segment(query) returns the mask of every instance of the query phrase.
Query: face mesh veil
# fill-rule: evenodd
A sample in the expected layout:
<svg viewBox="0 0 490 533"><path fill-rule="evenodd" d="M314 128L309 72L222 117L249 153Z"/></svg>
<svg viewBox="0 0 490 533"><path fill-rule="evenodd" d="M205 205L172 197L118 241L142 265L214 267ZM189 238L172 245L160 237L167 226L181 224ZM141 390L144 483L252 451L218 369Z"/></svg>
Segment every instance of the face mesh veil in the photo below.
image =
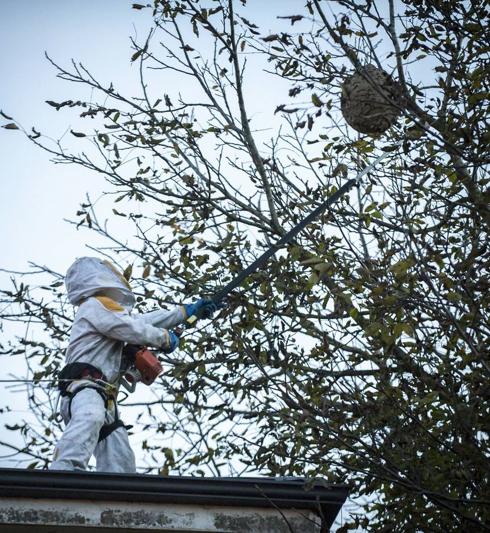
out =
<svg viewBox="0 0 490 533"><path fill-rule="evenodd" d="M76 260L70 267L67 272L65 279L65 283L69 299L72 304L78 305L90 296L101 295L107 296L113 299L125 307L133 307L135 299L129 284L115 267L107 261L92 257L83 257Z"/></svg>

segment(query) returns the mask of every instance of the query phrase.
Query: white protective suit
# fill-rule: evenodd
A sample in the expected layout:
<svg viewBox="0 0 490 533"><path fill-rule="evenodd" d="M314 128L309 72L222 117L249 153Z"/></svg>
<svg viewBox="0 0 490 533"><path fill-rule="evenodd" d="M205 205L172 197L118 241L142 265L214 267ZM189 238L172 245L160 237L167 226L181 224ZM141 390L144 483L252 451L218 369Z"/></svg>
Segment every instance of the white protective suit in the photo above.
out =
<svg viewBox="0 0 490 533"><path fill-rule="evenodd" d="M101 372L106 380L117 388L121 373L121 353L125 343L163 348L167 348L170 342L167 328L172 328L184 321L186 317L184 305L171 311L160 310L134 316L130 315L135 299L128 283L110 262L91 257L78 258L68 270L65 281L69 299L72 304L79 307L72 327L69 345L66 354L66 363L87 363ZM95 455L97 471L110 472L135 472L135 458L130 447L126 428L122 424L99 442L101 428L118 420L115 399L108 399L99 386L90 379L79 379L70 383L67 388L68 395L61 398L61 413L66 424L65 430L55 449L54 460L49 468L56 470L85 470L92 455Z"/></svg>

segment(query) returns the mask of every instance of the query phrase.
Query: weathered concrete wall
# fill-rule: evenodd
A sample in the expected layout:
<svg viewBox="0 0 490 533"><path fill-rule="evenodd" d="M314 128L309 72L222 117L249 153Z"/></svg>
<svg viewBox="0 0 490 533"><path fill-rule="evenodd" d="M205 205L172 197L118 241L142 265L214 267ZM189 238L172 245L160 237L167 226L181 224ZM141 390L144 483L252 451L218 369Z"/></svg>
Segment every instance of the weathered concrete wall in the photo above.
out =
<svg viewBox="0 0 490 533"><path fill-rule="evenodd" d="M268 533L320 533L320 521L318 516L310 511L279 510L263 508L249 508L143 503L135 503L87 500L64 500L2 497L0 501L0 531L32 533L47 530L51 533L72 533L80 531L89 533L102 532L106 533L114 528L120 532L130 530L140 533L158 531L180 533L219 532Z"/></svg>

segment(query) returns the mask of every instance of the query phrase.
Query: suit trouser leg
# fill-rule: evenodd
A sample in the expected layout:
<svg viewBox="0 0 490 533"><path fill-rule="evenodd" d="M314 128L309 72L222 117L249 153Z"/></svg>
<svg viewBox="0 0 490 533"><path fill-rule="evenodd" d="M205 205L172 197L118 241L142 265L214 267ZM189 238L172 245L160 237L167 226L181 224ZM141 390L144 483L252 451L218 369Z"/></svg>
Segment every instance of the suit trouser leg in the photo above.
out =
<svg viewBox="0 0 490 533"><path fill-rule="evenodd" d="M62 398L61 411L66 424L64 432L55 449L54 459L49 468L55 470L86 470L89 461L97 445L100 430L105 421L106 415L105 403L100 393L92 388L85 388L76 394L71 401L71 418L68 412L70 399L66 397Z"/></svg>
<svg viewBox="0 0 490 533"><path fill-rule="evenodd" d="M96 445L95 452L97 471L106 472L136 473L135 458L134 453L130 446L127 430L123 427L119 427L111 433L103 440Z"/></svg>

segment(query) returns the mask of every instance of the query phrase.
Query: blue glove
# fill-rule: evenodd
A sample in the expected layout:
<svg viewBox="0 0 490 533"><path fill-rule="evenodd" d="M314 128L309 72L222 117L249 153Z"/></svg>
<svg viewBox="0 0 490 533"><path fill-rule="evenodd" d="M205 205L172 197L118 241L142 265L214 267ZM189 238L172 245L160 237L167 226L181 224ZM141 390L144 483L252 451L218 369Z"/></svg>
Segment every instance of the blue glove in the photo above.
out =
<svg viewBox="0 0 490 533"><path fill-rule="evenodd" d="M185 305L187 317L196 316L198 319L203 318L210 319L217 309L222 307L222 304L218 305L210 299L200 299L194 303Z"/></svg>
<svg viewBox="0 0 490 533"><path fill-rule="evenodd" d="M179 338L174 332L170 331L168 331L168 338L162 347L162 351L167 354L173 352L179 345Z"/></svg>

